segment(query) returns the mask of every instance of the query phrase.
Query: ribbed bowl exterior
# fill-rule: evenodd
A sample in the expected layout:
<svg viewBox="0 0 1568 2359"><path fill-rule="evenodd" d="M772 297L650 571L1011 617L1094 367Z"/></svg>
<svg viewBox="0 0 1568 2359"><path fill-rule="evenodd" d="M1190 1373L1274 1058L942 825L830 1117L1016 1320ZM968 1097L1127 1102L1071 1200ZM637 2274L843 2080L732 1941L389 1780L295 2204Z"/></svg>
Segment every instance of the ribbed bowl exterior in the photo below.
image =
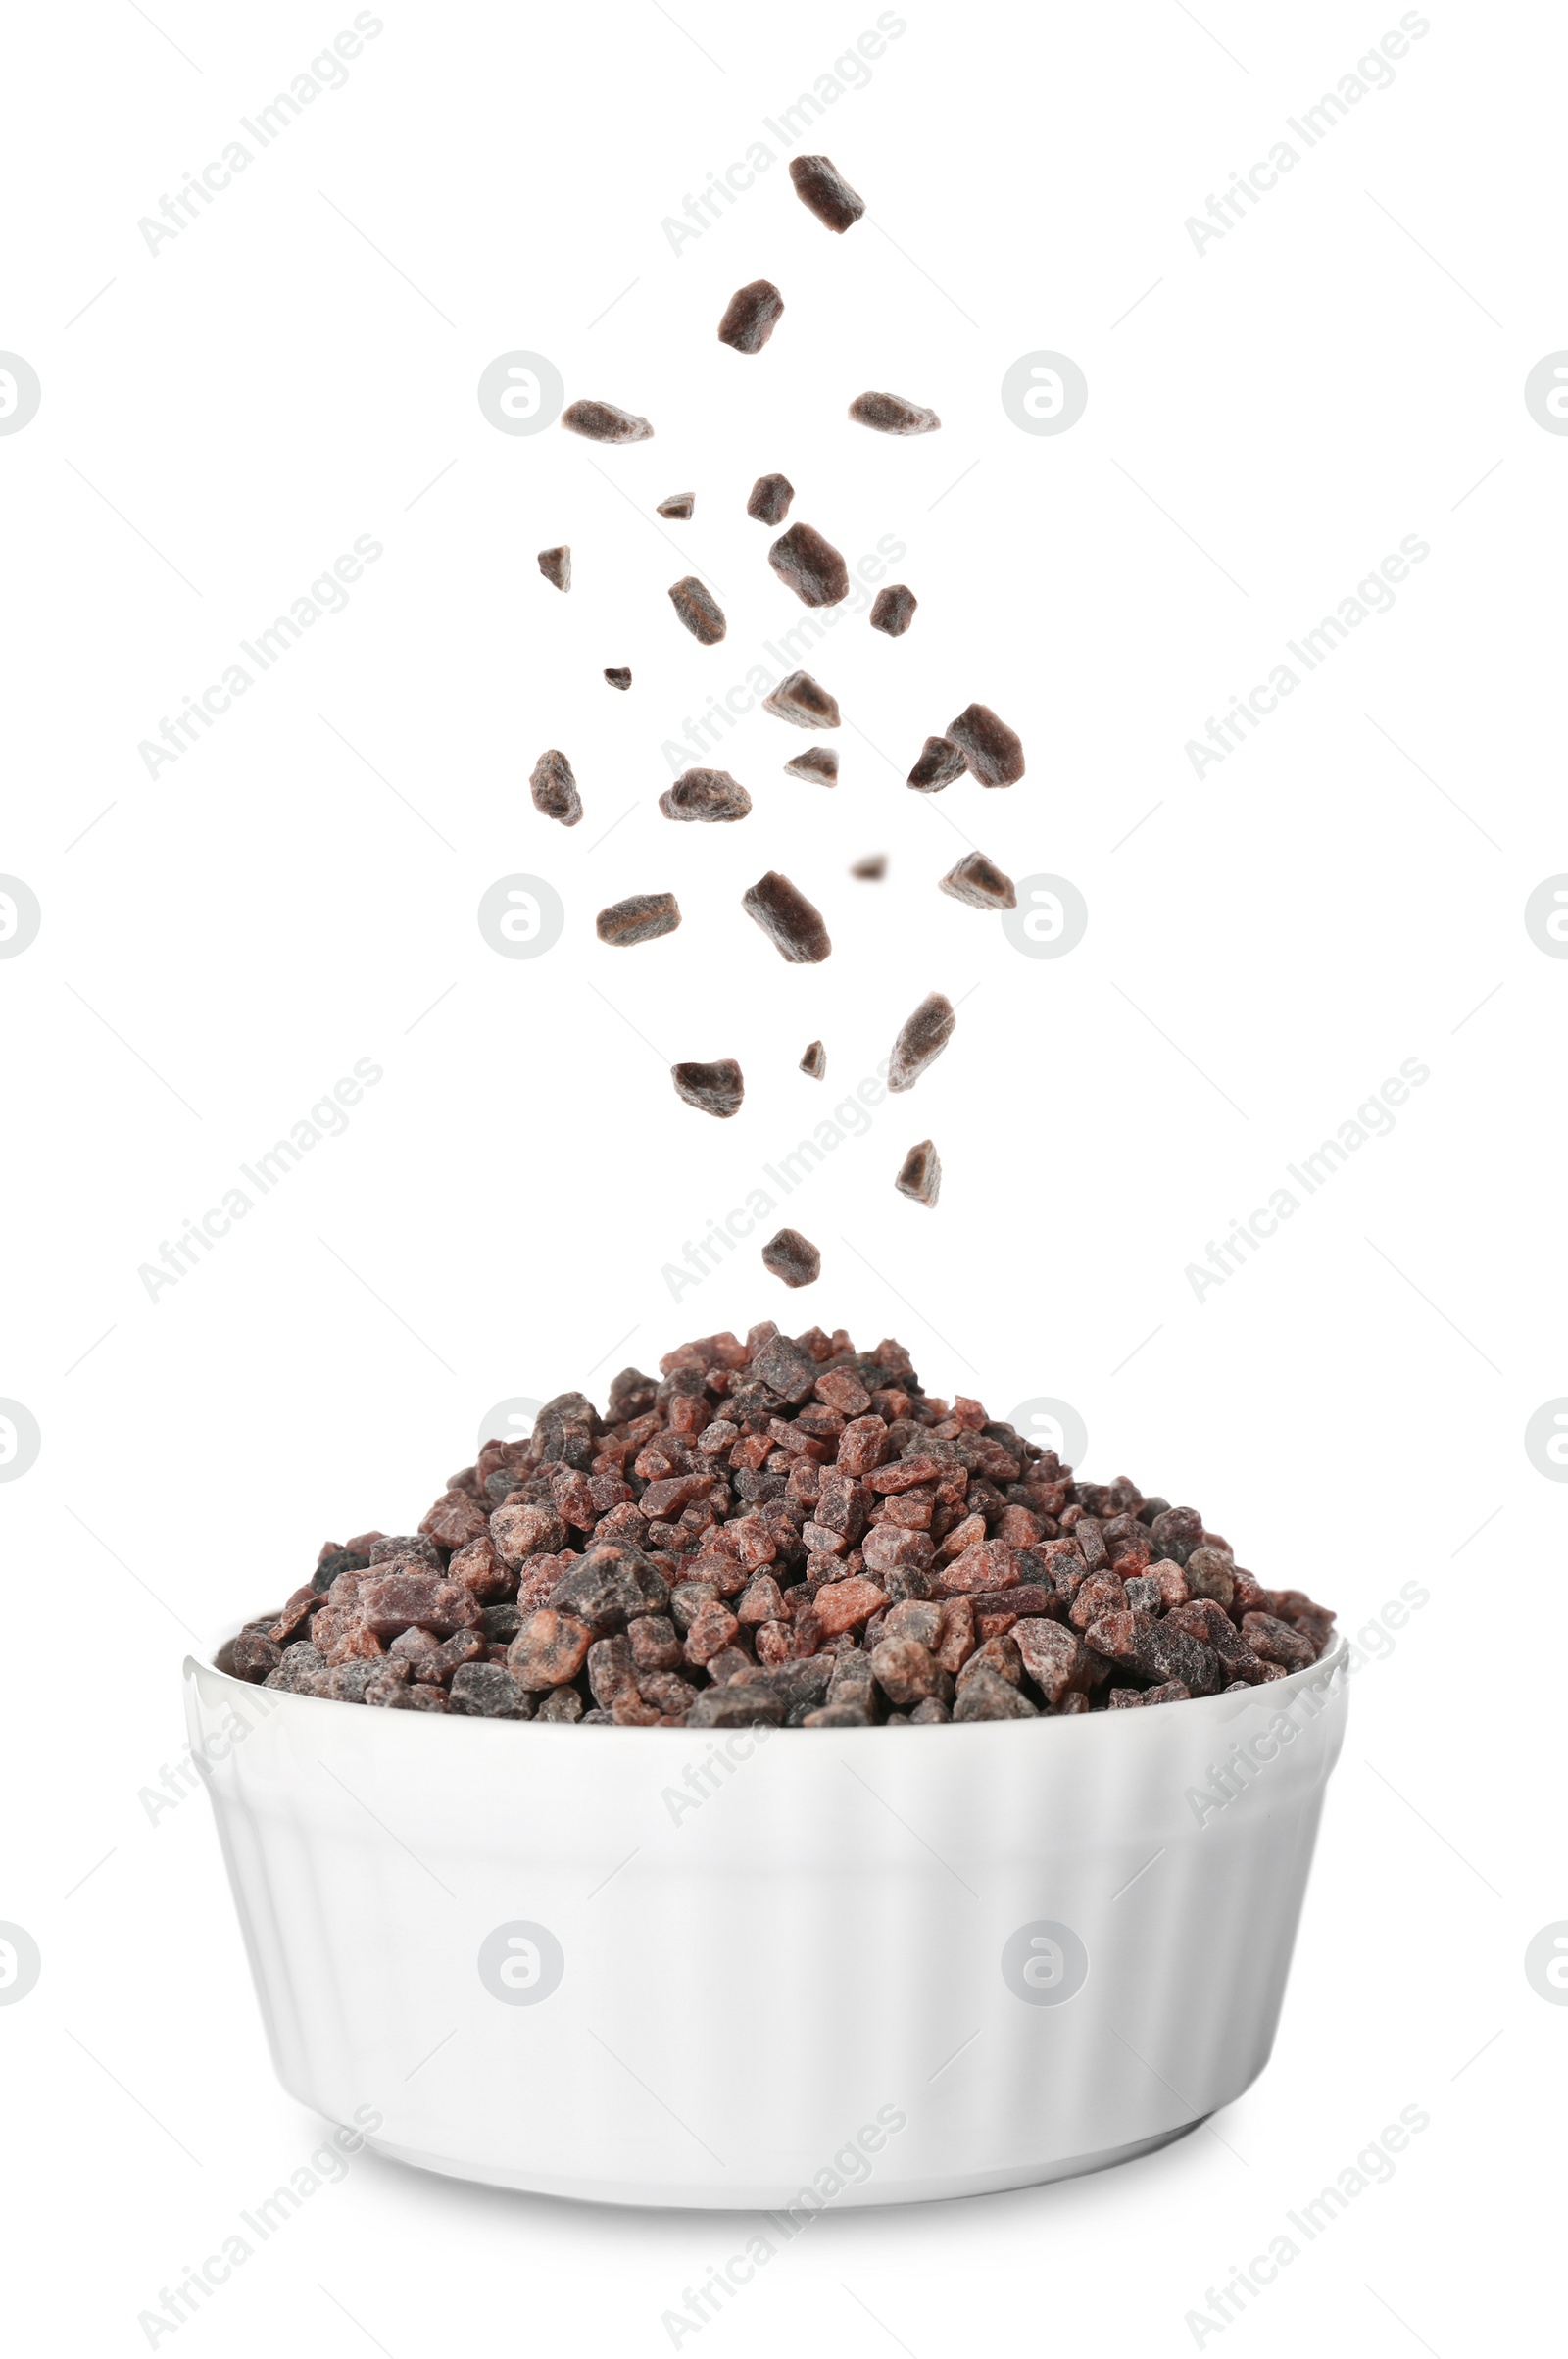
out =
<svg viewBox="0 0 1568 2359"><path fill-rule="evenodd" d="M1163 2143L1242 2092L1266 2063L1279 2014L1326 1782L1342 1744L1347 1698L1344 1644L1313 1668L1245 1694L1111 1714L906 1730L692 1732L500 1723L360 1708L248 1687L192 1657L186 1700L278 2074L289 2091L334 2121L381 2117L368 2143L401 2159L474 2180L599 2201L744 2208L934 2199L1068 2176Z"/></svg>

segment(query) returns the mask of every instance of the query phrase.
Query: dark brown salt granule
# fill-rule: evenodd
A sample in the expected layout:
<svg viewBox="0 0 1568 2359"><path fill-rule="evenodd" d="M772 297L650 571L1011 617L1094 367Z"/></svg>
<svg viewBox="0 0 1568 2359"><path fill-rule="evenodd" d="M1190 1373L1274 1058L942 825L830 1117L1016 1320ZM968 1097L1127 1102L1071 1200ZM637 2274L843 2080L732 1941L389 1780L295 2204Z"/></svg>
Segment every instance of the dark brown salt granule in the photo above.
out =
<svg viewBox="0 0 1568 2359"><path fill-rule="evenodd" d="M1013 881L982 853L975 851L963 857L939 882L941 891L969 906L987 910L1011 909L1017 905Z"/></svg>
<svg viewBox="0 0 1568 2359"><path fill-rule="evenodd" d="M694 768L682 773L659 799L660 810L667 819L689 822L735 822L747 816L753 808L749 792L724 769Z"/></svg>
<svg viewBox="0 0 1568 2359"><path fill-rule="evenodd" d="M662 1612L669 1600L669 1588L658 1566L640 1548L627 1543L592 1539L581 1556L570 1559L570 1568L550 1592L550 1604L555 1611L573 1614L588 1625L593 1635L601 1636L623 1629L632 1618L651 1612Z"/></svg>
<svg viewBox="0 0 1568 2359"><path fill-rule="evenodd" d="M282 1649L274 1642L260 1633L243 1633L231 1643L230 1655L232 1668L236 1677L256 1683L264 1681L282 1661Z"/></svg>
<svg viewBox="0 0 1568 2359"><path fill-rule="evenodd" d="M865 392L850 404L848 414L852 420L883 433L903 437L921 435L938 429L942 421L932 409L913 404L895 394L884 392Z"/></svg>
<svg viewBox="0 0 1568 2359"><path fill-rule="evenodd" d="M449 1689L450 1710L459 1715L513 1719L529 1717L530 1704L525 1693L508 1670L498 1663L470 1663L454 1671Z"/></svg>
<svg viewBox="0 0 1568 2359"><path fill-rule="evenodd" d="M765 1267L788 1287L795 1289L816 1282L820 1272L821 1258L819 1250L795 1229L786 1227L777 1232L761 1249L761 1258Z"/></svg>
<svg viewBox="0 0 1568 2359"><path fill-rule="evenodd" d="M1293 1671L1316 1658L1311 1641L1268 1612L1249 1612L1242 1615L1241 1630L1243 1639L1262 1660Z"/></svg>
<svg viewBox="0 0 1568 2359"><path fill-rule="evenodd" d="M445 1642L420 1652L414 1660L414 1676L416 1681L429 1685L448 1685L458 1670L485 1658L488 1643L478 1631L467 1629L457 1632Z"/></svg>
<svg viewBox="0 0 1568 2359"><path fill-rule="evenodd" d="M629 690L632 683L632 675L630 669L625 667L609 667L604 670L603 675L607 682L618 690Z"/></svg>
<svg viewBox="0 0 1568 2359"><path fill-rule="evenodd" d="M887 875L888 860L884 853L865 857L852 864L850 874L858 879L867 881L880 881Z"/></svg>
<svg viewBox="0 0 1568 2359"><path fill-rule="evenodd" d="M695 507L695 495L692 491L671 495L658 504L656 512L660 516L674 520L688 520L693 514Z"/></svg>
<svg viewBox="0 0 1568 2359"><path fill-rule="evenodd" d="M798 670L787 675L777 688L763 700L763 710L802 728L810 729L837 728L841 722L840 709L836 699L806 671Z"/></svg>
<svg viewBox="0 0 1568 2359"><path fill-rule="evenodd" d="M538 553L537 563L541 573L555 587L564 592L569 591L571 584L571 562L569 545L561 545Z"/></svg>
<svg viewBox="0 0 1568 2359"><path fill-rule="evenodd" d="M918 604L913 594L905 584L884 586L874 601L869 617L871 626L891 637L903 636L909 627Z"/></svg>
<svg viewBox="0 0 1568 2359"><path fill-rule="evenodd" d="M742 906L767 935L787 962L815 964L831 954L831 943L820 913L782 872L768 871L743 895Z"/></svg>
<svg viewBox="0 0 1568 2359"><path fill-rule="evenodd" d="M681 913L673 893L653 893L633 896L600 910L595 920L598 939L612 946L630 947L666 935L681 925Z"/></svg>
<svg viewBox="0 0 1568 2359"><path fill-rule="evenodd" d="M758 279L738 289L728 303L717 329L718 340L741 354L754 355L767 343L784 309L783 298L778 288L766 279Z"/></svg>
<svg viewBox="0 0 1568 2359"><path fill-rule="evenodd" d="M849 593L849 576L845 558L813 526L798 520L769 547L768 562L779 578L810 609L839 604Z"/></svg>
<svg viewBox="0 0 1568 2359"><path fill-rule="evenodd" d="M950 1001L940 993L931 993L905 1022L894 1044L887 1082L888 1089L894 1093L909 1090L947 1046L956 1026L956 1012Z"/></svg>
<svg viewBox="0 0 1568 2359"><path fill-rule="evenodd" d="M825 1075L826 1067L825 1051L822 1042L818 1040L810 1043L799 1062L799 1068L810 1077L821 1080Z"/></svg>
<svg viewBox="0 0 1568 2359"><path fill-rule="evenodd" d="M482 1613L473 1596L459 1584L447 1581L442 1574L384 1570L373 1578L368 1578L355 1602L358 1618L371 1636L384 1643L416 1625L440 1641L461 1628L482 1626Z"/></svg>
<svg viewBox="0 0 1568 2359"><path fill-rule="evenodd" d="M821 155L801 155L792 159L788 170L799 198L828 229L841 234L862 217L865 211L864 202L850 185L828 157Z"/></svg>
<svg viewBox="0 0 1568 2359"><path fill-rule="evenodd" d="M711 1062L681 1062L671 1067L671 1074L676 1092L685 1103L711 1115L726 1119L738 1111L744 1098L744 1081L740 1065L732 1058Z"/></svg>
<svg viewBox="0 0 1568 2359"><path fill-rule="evenodd" d="M941 1163L933 1143L928 1139L910 1148L895 1179L895 1186L898 1191L929 1207L934 1207L938 1201L941 1182Z"/></svg>
<svg viewBox="0 0 1568 2359"><path fill-rule="evenodd" d="M368 1565L373 1566L408 1557L421 1558L429 1570L440 1573L445 1567L439 1545L422 1532L413 1535L376 1536L368 1549L364 1550Z"/></svg>
<svg viewBox="0 0 1568 2359"><path fill-rule="evenodd" d="M564 1685L576 1677L584 1662L592 1640L592 1630L572 1615L542 1606L527 1617L508 1648L506 1667L522 1690L537 1692Z"/></svg>
<svg viewBox="0 0 1568 2359"><path fill-rule="evenodd" d="M746 514L753 518L770 526L776 525L784 520L794 497L794 487L783 473L776 472L758 477L748 498Z"/></svg>
<svg viewBox="0 0 1568 2359"><path fill-rule="evenodd" d="M725 638L727 626L724 615L709 591L694 574L683 578L669 588L668 595L678 616L685 627L702 645L714 645Z"/></svg>
<svg viewBox="0 0 1568 2359"><path fill-rule="evenodd" d="M939 792L962 774L966 766L965 752L949 738L931 736L926 739L921 753L907 777L908 786L922 792Z"/></svg>
<svg viewBox="0 0 1568 2359"><path fill-rule="evenodd" d="M1084 1633L1085 1644L1095 1652L1155 1685L1171 1679L1182 1680L1193 1695L1215 1693L1224 1684L1218 1656L1202 1642L1184 1630L1137 1609L1112 1610L1090 1622Z"/></svg>
<svg viewBox="0 0 1568 2359"><path fill-rule="evenodd" d="M812 746L784 763L783 767L786 774L831 786L836 784L839 771L839 757L835 748Z"/></svg>
<svg viewBox="0 0 1568 2359"><path fill-rule="evenodd" d="M445 1714L451 1710L449 1696L442 1688L431 1686L397 1687L389 1694L381 1694L376 1697L392 1709L403 1709ZM371 1682L371 1689L382 1690L383 1682ZM367 1701L370 1701L371 1690L367 1689Z"/></svg>
<svg viewBox="0 0 1568 2359"><path fill-rule="evenodd" d="M869 1655L869 1667L875 1683L896 1708L905 1709L933 1696L950 1701L954 1691L953 1676L938 1663L926 1646L913 1636L883 1636Z"/></svg>
<svg viewBox="0 0 1568 2359"><path fill-rule="evenodd" d="M540 1703L535 1717L541 1722L577 1723L584 1715L584 1706L581 1694L573 1687L557 1687L549 1691Z"/></svg>
<svg viewBox="0 0 1568 2359"><path fill-rule="evenodd" d="M969 769L983 787L1008 786L1024 776L1025 764L1020 737L986 705L973 703L948 726L947 737L963 751Z"/></svg>
<svg viewBox="0 0 1568 2359"><path fill-rule="evenodd" d="M530 787L533 804L542 814L569 827L576 825L584 813L570 762L564 753L553 749L541 755L530 776Z"/></svg>
<svg viewBox="0 0 1568 2359"><path fill-rule="evenodd" d="M1165 1606L1166 1625L1181 1628L1209 1646L1216 1653L1227 1676L1249 1685L1263 1684L1266 1678L1263 1658L1257 1654L1232 1620L1229 1609L1209 1596L1196 1596Z"/></svg>
<svg viewBox="0 0 1568 2359"><path fill-rule="evenodd" d="M1148 1707L1174 1701L1191 1699L1192 1691L1180 1680L1172 1680L1155 1687L1140 1690L1112 1687L1107 1695L1107 1708Z"/></svg>
<svg viewBox="0 0 1568 2359"><path fill-rule="evenodd" d="M593 399L583 399L569 405L561 413L562 427L586 438L608 444L621 444L642 441L653 437L654 429L646 418L624 411L613 405Z"/></svg>
<svg viewBox="0 0 1568 2359"><path fill-rule="evenodd" d="M1025 1696L1017 1687L993 1669L981 1668L960 1689L953 1708L953 1718L956 1723L978 1720L1022 1719L1039 1716L1040 1707Z"/></svg>

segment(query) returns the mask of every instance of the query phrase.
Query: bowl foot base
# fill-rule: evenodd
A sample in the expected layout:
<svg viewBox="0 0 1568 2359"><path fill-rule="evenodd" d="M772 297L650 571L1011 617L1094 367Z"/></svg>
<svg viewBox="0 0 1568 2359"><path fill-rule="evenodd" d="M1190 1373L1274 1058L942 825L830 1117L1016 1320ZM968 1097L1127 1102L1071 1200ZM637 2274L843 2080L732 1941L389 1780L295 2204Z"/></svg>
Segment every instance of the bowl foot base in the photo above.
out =
<svg viewBox="0 0 1568 2359"><path fill-rule="evenodd" d="M391 2161L452 2178L567 2200L644 2208L783 2212L799 2192L799 2184L763 2183L735 2187L662 2186L637 2181L592 2180L484 2162L467 2163L372 2137L366 2139L366 2148ZM949 2200L1015 2189L1103 2171L1155 2152L1200 2127L1205 2115L1119 2146L1046 2162L1018 2163L970 2174L878 2183L875 2179L846 2190L823 2209L832 2210Z"/></svg>

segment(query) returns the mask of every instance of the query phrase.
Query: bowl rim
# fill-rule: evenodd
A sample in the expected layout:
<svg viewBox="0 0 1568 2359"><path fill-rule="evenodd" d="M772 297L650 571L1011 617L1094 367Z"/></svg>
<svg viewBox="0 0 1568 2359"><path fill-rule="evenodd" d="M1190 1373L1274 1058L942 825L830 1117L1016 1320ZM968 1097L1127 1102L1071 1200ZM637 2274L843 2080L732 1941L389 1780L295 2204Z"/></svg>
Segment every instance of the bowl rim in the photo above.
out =
<svg viewBox="0 0 1568 2359"><path fill-rule="evenodd" d="M1318 1682L1342 1694L1348 1689L1349 1633L1337 1629L1327 1649L1314 1663L1288 1674L1285 1679L1232 1695L1226 1692L1186 1700L1198 1707L1244 1707L1266 1693L1298 1695L1308 1683ZM188 1685L198 1672L220 1681L237 1696L266 1694L281 1701L355 1709L336 1698L269 1689L220 1669L213 1657L233 1633L185 1655L181 1671ZM919 1724L934 1730L995 1731L1000 1728L1067 1727L1088 1732L1111 1718L1109 1711L1067 1715L1040 1713L1031 1720L983 1721ZM711 1740L735 1733L712 1729L621 1727L612 1730L595 1723L595 1733L645 1743L650 1739L688 1743L693 1739ZM524 1730L566 1734L582 1724L503 1721L482 1715L456 1715L457 1724L466 1729L483 1728L512 1731L511 1743ZM883 1733L877 1726L861 1729L840 1728L819 1733L840 1738L862 1739ZM371 1717L394 1722L408 1715L377 1713ZM1161 1706L1155 1726L1169 1726ZM1184 1718L1176 1725L1192 1727L1197 1724ZM1128 1715L1119 1710L1114 1717L1120 1722ZM766 1727L768 1736L785 1732ZM444 1724L454 1716L439 1714Z"/></svg>

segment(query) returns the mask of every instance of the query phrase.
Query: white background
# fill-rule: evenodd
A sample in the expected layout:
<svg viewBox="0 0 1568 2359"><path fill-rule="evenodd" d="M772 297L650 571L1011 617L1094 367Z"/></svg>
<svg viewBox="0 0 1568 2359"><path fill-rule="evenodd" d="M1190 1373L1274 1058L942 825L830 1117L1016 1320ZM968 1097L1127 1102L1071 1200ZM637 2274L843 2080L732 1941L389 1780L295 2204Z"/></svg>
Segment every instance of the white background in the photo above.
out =
<svg viewBox="0 0 1568 2359"><path fill-rule="evenodd" d="M11 232L0 341L39 372L39 415L0 448L7 676L0 865L39 897L39 938L0 971L10 1127L2 1393L39 1420L38 1462L0 1492L9 1597L2 1916L41 1944L39 1986L0 2019L17 2347L147 2348L137 2316L322 2138L271 2077L204 1797L150 1819L139 1794L179 1758L185 1646L293 1588L327 1536L413 1525L499 1399L605 1383L689 1335L774 1317L906 1339L934 1391L1070 1401L1089 1426L1087 1469L1198 1502L1264 1581L1309 1587L1357 1630L1413 1580L1431 1598L1356 1680L1275 2057L1213 2129L1104 2178L943 2207L829 2217L699 2337L703 2349L945 2352L1016 2336L1128 2352L1194 2347L1184 2315L1409 2103L1431 2128L1219 2342L1273 2351L1472 2352L1518 2336L1553 2225L1544 2175L1567 2025L1525 1982L1526 1941L1565 1914L1555 1720L1563 1495L1525 1456L1525 1419L1565 1391L1557 1210L1565 968L1526 937L1526 896L1561 868L1562 485L1568 447L1526 414L1526 372L1562 344L1561 19L1544 7L1431 9L1407 56L1241 222L1198 252L1184 225L1398 23L1398 9L919 7L812 134L868 200L864 222L831 238L792 195L774 118L877 22L866 7L389 8L350 71L156 254L136 227L348 25L352 10L98 4L11 23L2 172ZM413 2353L443 2342L664 2351L661 2312L743 2237L736 2219L579 2210L360 2160L162 2348ZM719 754L756 799L740 827L670 829L662 746L797 616L743 500L772 467L852 563L891 534L921 608L901 642L846 614L812 664L846 709L835 792L782 776L804 738L756 713ZM664 1269L867 1073L927 990L964 1001L947 1057L780 1208L822 1247L821 1284L787 1298L747 1247L676 1302ZM1241 750L1198 778L1183 748L1410 534L1431 554ZM363 534L384 555L196 747L150 778L136 750ZM383 1070L349 1121L156 1302L137 1272L363 1057ZM1185 1271L1408 1058L1431 1079L1243 1269L1199 1301ZM519 347L658 428L630 450L496 432L474 398L481 369ZM934 891L968 840L1015 874L1065 874L1089 904L1087 939L1061 961L1020 957L996 921ZM1011 792L904 790L920 740L978 697L1021 730L1029 772ZM998 399L1007 365L1040 347L1070 353L1089 378L1088 414L1064 436L1020 433ZM567 926L546 958L501 959L478 934L479 895L517 870L554 883ZM834 957L785 967L737 905L765 867L787 868L825 911ZM678 254L660 223L760 137L773 168ZM745 1109L721 1127L676 1103L663 1065L726 1055L746 1068ZM594 940L599 906L663 888L686 911L675 938L621 954ZM743 360L711 332L732 289L762 274L786 296L773 343ZM902 443L850 426L845 404L869 385L935 406L943 431ZM587 815L569 835L532 811L526 775L543 746L570 751ZM730 636L707 651L679 631L663 590L694 565L719 585ZM947 1177L934 1214L891 1189L906 1147L932 1135ZM533 552L565 539L577 586L558 597ZM657 527L656 501L690 488L694 520ZM820 1035L827 1084L795 1070Z"/></svg>

